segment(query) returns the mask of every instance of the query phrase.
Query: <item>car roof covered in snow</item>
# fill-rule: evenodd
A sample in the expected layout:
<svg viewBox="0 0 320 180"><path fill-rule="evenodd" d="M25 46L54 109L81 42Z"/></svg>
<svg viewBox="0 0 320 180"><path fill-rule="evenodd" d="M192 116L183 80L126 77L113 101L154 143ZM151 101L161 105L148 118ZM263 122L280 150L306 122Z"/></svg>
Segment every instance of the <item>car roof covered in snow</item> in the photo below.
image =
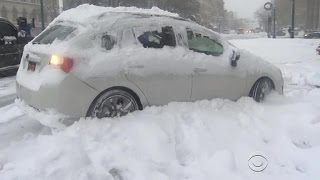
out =
<svg viewBox="0 0 320 180"><path fill-rule="evenodd" d="M109 7L102 7L86 4L84 4L72 9L65 11L54 20L53 23L61 21L67 21L76 22L82 24L93 23L101 21L104 17L108 17L112 16L113 19L117 19L122 17L125 15L130 15L144 17L167 17L180 20L186 20L182 18L177 14L162 10L156 7L152 7L151 9L145 9L134 7L115 7L117 8Z"/></svg>

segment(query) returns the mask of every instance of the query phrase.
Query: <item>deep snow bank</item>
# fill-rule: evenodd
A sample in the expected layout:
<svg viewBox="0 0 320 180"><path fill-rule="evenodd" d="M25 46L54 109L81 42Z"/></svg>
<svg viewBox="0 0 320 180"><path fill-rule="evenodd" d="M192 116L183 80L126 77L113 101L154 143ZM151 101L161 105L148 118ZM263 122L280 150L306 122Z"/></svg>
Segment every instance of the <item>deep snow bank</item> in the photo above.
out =
<svg viewBox="0 0 320 180"><path fill-rule="evenodd" d="M144 112L137 112L118 119L90 120L81 120L63 131L49 135L34 135L30 134L20 141L0 151L0 175L1 179L105 179L112 178L108 171L114 168L118 169L124 179L132 180L151 179L192 179L196 180L219 179L294 179L315 179L319 176L318 165L320 165L315 159L320 159L320 119L319 109L320 91L315 89L307 98L300 100L273 95L265 104L257 104L249 98L244 98L235 103L225 100L204 101L193 103L172 103L168 106L147 108ZM248 158L256 152L263 152L270 163L266 170L260 173L252 172L248 166Z"/></svg>
<svg viewBox="0 0 320 180"><path fill-rule="evenodd" d="M263 103L259 104L248 98L243 98L236 102L218 99L193 103L172 103L167 106L148 108L142 112L136 112L124 117L116 119L83 119L68 128L59 127L60 131L54 131L50 135L31 119L37 119L52 125L59 118L54 114L38 114L28 110L27 115L21 116L26 113L18 109L16 105L0 108L0 113L3 117L0 123L0 136L5 138L1 138L0 149L0 179L8 180L15 179L112 179L109 171L115 167L125 180L178 180L182 179L199 180L217 179L230 180L263 180L304 179L317 180L320 175L319 169L320 163L320 90L306 78L310 72L319 73L319 56L315 54L314 47L318 44L318 40L278 40L257 39L253 40L238 40L233 43L256 54L277 65L284 71L285 79L285 95L281 96L274 94ZM268 162L266 169L259 173L252 171L248 165L248 159L257 153L265 156ZM301 81L296 79L298 73ZM14 114L18 114L21 118L17 118ZM15 137L8 136L10 132ZM28 132L25 127L30 127Z"/></svg>

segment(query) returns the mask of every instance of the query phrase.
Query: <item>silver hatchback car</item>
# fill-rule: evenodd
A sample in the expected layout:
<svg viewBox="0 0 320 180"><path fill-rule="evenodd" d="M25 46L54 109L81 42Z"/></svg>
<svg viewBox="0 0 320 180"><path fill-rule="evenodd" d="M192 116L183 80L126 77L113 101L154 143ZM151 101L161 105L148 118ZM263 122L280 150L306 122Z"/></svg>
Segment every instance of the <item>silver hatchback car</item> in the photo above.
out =
<svg viewBox="0 0 320 180"><path fill-rule="evenodd" d="M67 11L61 15L44 31L30 43L26 46L17 76L17 96L27 104L41 111L52 109L71 118L88 117L97 117L97 118L122 116L136 110L142 110L145 106L163 105L173 102L191 102L205 99L224 98L232 100L236 100L244 96L249 96L259 102L273 89L282 95L283 87L283 81L281 71L274 66L244 51L239 50L212 31L195 23L170 14L146 12L140 10L127 8L123 10L88 6L87 8L77 8ZM85 14L92 11L92 14L88 13L85 19L79 18L77 14Z"/></svg>

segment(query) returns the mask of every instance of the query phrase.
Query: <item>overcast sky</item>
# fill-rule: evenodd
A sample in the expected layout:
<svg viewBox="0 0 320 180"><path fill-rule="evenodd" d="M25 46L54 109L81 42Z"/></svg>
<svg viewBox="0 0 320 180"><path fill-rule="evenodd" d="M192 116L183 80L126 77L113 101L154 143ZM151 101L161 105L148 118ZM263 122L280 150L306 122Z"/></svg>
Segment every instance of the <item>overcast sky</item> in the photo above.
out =
<svg viewBox="0 0 320 180"><path fill-rule="evenodd" d="M270 1L268 0L224 0L226 9L237 13L238 17L245 18L254 18L254 13L259 7L264 5L264 3Z"/></svg>

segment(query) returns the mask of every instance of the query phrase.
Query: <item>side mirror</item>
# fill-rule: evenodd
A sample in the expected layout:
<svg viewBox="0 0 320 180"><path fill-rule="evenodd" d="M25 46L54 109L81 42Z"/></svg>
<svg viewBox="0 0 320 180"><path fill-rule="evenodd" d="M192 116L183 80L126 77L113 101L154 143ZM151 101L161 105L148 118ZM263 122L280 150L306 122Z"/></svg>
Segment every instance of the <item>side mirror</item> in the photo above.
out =
<svg viewBox="0 0 320 180"><path fill-rule="evenodd" d="M231 65L232 67L236 67L237 65L237 61L241 60L240 59L240 54L234 50L233 49L233 53L231 59Z"/></svg>

